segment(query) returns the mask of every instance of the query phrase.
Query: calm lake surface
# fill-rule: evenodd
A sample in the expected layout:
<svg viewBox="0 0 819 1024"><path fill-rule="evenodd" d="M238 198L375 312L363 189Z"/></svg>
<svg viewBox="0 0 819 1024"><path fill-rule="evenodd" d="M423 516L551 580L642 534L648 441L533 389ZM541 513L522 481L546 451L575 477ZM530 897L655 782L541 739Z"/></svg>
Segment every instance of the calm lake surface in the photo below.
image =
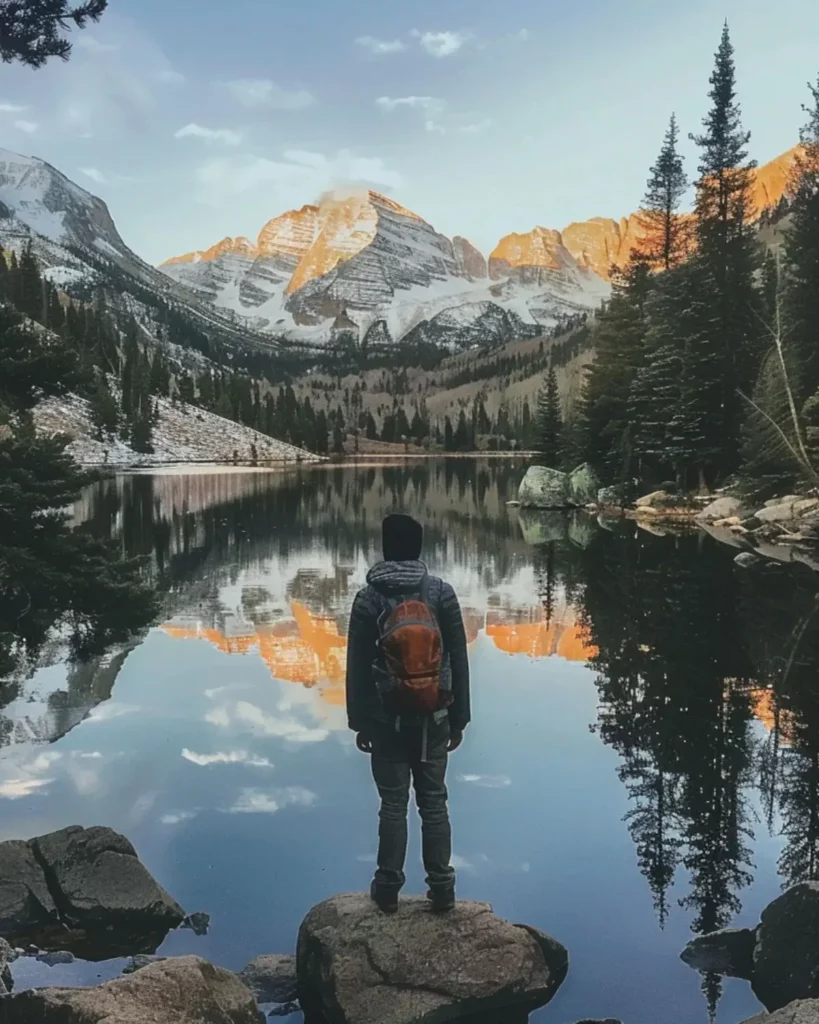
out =
<svg viewBox="0 0 819 1024"><path fill-rule="evenodd" d="M585 1017L617 1017L629 1024L739 1022L760 1009L746 982L701 977L677 958L691 935L731 923L752 924L785 884L816 877L819 836L819 588L808 569L740 569L732 563L736 551L701 535L680 538L506 508L523 471L510 463L457 460L400 466L119 476L92 487L74 511L78 528L116 539L124 553L144 555L163 610L155 627L88 665L70 664L64 639L56 636L35 666L0 687L0 839L25 838L74 824L111 826L129 836L150 871L187 910L211 914L210 933L172 932L160 953L196 953L236 970L260 952L293 952L298 925L311 906L330 895L368 886L376 844L376 801L367 763L346 728L343 683L348 609L378 551L380 520L388 510L410 511L426 523L426 561L459 590L471 646L474 722L449 774L460 897L490 901L500 915L545 929L569 947L571 972L555 1000L532 1020L568 1024ZM48 968L23 959L15 965L16 984L87 983L119 973L122 961ZM423 891L416 821L410 855L408 891Z"/></svg>

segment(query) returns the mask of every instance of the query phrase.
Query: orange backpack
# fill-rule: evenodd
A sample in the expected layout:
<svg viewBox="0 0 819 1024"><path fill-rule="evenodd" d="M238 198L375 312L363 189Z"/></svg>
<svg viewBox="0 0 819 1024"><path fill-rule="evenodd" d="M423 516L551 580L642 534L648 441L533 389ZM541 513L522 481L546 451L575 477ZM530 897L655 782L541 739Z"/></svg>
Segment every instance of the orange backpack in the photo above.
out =
<svg viewBox="0 0 819 1024"><path fill-rule="evenodd" d="M391 715L428 715L449 707L454 699L450 688L445 688L443 642L436 614L429 602L429 575L423 578L418 596L406 596L387 599L387 606L378 621L380 657L374 666L377 686L385 711Z"/></svg>

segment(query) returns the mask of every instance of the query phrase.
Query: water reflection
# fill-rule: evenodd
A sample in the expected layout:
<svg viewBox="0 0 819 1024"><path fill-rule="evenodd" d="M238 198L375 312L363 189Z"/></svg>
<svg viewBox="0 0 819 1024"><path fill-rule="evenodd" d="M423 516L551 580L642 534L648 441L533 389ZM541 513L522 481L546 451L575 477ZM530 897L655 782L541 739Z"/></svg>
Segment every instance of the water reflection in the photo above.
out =
<svg viewBox="0 0 819 1024"><path fill-rule="evenodd" d="M655 918L633 926L634 952L595 949L588 930L605 931L592 896L579 919L575 902L563 922L576 965L564 1008L566 1018L615 1015L637 1022L658 1024L657 1007L669 992L669 1021L702 1019L702 1007L688 1002L689 973L674 961L688 930L699 933L757 914L777 886L819 877L819 587L806 567L737 568L733 550L704 537L661 537L633 528L598 527L590 518L521 514L505 506L520 477L519 467L461 462L306 471L113 477L86 493L74 519L91 535L114 538L125 555L146 557L162 607L157 629L144 643L123 645L84 665L69 660L57 636L38 665L0 703L0 799L46 801L62 770L78 776L88 746L65 749L67 733L91 716L109 727L112 740L155 756L145 735L158 714L183 715L187 723L162 768L170 780L154 812L159 827L193 828L213 811L243 822L280 812L313 814L276 840L284 871L299 849L306 864L326 842L326 836L354 831L340 813L353 778L343 692L348 606L377 550L382 514L401 507L425 520L427 561L451 580L461 597L479 687L474 753L454 779L458 801L476 816L460 824L464 843L478 830L484 804L468 802L467 790L495 800L497 848L460 854L463 878L485 878L473 895L515 903L508 859L523 849L515 871L540 871L533 892L550 891L551 916L538 924L558 930L563 883L595 843L591 870L628 897L635 922L642 921L628 863L617 859L619 835L627 837ZM722 982L710 976L701 980L709 1017L728 1021L751 1015L756 1004L744 990ZM566 805L567 834L548 855L535 853ZM151 671L135 680L126 669L152 651ZM210 782L177 781L179 760ZM590 794L606 792L606 805L577 796L588 776ZM493 876L496 896L486 890L488 865L505 863ZM609 804L624 824L602 825ZM551 808L541 823L532 811L542 800ZM224 781L231 771L246 772L239 787ZM331 886L350 885L340 867Z"/></svg>

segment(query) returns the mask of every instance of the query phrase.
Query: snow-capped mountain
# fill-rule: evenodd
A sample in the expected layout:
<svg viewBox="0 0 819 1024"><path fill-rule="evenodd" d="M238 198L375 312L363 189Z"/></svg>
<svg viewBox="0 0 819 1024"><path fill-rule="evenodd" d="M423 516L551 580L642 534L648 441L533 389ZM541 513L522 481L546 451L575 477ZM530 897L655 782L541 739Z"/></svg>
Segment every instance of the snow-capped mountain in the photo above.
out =
<svg viewBox="0 0 819 1024"><path fill-rule="evenodd" d="M342 330L370 338L377 323L379 338L397 340L419 331L425 337L457 346L485 339L483 329L491 324L490 338L525 336L556 324L563 317L594 308L608 293L608 285L592 270L580 265L565 248L536 275L521 274L514 261L488 260L464 237L447 238L416 214L383 195L371 191L342 199L331 197L273 219L264 226L255 244L246 238L226 239L208 250L173 258L162 265L161 270L208 301L246 319L257 329L288 337L325 342Z"/></svg>
<svg viewBox="0 0 819 1024"><path fill-rule="evenodd" d="M166 322L169 310L199 332L229 345L254 341L269 348L270 337L249 338L246 324L239 325L141 259L124 243L104 202L83 189L45 161L0 149L0 246L19 253L30 243L47 276L56 284L82 299L102 289L109 304L135 314L147 329L161 321Z"/></svg>

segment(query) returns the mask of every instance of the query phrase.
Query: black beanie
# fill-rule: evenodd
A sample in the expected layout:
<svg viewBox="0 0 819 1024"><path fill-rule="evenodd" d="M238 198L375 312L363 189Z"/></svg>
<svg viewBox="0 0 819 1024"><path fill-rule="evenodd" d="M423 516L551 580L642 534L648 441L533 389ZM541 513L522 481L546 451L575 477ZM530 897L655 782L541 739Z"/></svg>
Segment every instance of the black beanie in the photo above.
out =
<svg viewBox="0 0 819 1024"><path fill-rule="evenodd" d="M383 556L385 561L414 561L420 558L423 540L423 526L407 514L390 514L384 518L382 525L382 536Z"/></svg>

